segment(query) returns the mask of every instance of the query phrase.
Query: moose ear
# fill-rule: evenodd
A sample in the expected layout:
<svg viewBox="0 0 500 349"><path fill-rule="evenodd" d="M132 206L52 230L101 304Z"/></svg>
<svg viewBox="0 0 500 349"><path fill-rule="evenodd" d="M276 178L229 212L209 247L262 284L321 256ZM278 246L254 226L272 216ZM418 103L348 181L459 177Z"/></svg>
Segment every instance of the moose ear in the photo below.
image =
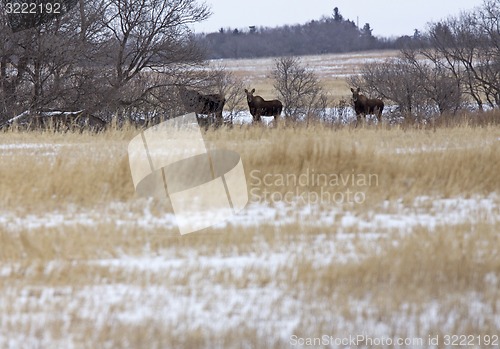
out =
<svg viewBox="0 0 500 349"><path fill-rule="evenodd" d="M252 89L251 93L254 93L255 92L255 88L253 89Z"/></svg>
<svg viewBox="0 0 500 349"><path fill-rule="evenodd" d="M357 90L358 94L360 91L360 87L358 87Z"/></svg>
<svg viewBox="0 0 500 349"><path fill-rule="evenodd" d="M351 92L355 93L354 92L356 91L352 88L350 88Z"/></svg>
<svg viewBox="0 0 500 349"><path fill-rule="evenodd" d="M245 91L243 92L248 93L248 90L246 89L243 90Z"/></svg>

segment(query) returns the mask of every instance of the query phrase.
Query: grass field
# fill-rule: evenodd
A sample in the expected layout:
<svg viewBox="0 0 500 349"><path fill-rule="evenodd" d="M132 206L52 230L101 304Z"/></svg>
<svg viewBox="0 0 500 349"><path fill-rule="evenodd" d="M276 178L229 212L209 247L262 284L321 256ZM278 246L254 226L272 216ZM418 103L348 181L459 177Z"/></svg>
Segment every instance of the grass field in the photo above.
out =
<svg viewBox="0 0 500 349"><path fill-rule="evenodd" d="M423 129L416 127L327 127L320 125L269 128L245 126L206 132L204 138L209 147L232 149L241 155L246 175L250 201L245 210L230 220L203 231L180 236L169 202L135 197L126 149L137 130L109 131L101 134L34 132L8 132L0 134L0 260L0 348L239 348L346 347L333 341L359 335L358 348L392 348L388 340L406 339L413 344L399 347L448 348L445 335L474 335L475 348L484 347L486 336L500 336L500 240L500 128L497 123L478 126L465 122L452 126ZM438 345L429 344L429 336L440 339ZM329 341L330 346L314 342L315 338Z"/></svg>

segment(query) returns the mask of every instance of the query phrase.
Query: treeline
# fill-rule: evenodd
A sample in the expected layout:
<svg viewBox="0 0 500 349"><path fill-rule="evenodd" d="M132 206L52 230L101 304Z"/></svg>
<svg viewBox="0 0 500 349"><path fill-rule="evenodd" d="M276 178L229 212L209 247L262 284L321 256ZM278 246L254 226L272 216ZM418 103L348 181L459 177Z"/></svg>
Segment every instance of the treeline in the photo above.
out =
<svg viewBox="0 0 500 349"><path fill-rule="evenodd" d="M273 28L259 27L250 27L246 30L226 28L221 28L219 32L199 35L198 39L206 48L210 59L229 58L243 58L274 57L290 55L297 56L315 54L338 53L367 50L382 49L392 49L401 47L407 41L413 37L403 37L396 39L381 38L373 36L371 26L367 22L361 29L352 21L344 18L335 7L332 17L324 17L318 20L314 20L302 25L289 25Z"/></svg>

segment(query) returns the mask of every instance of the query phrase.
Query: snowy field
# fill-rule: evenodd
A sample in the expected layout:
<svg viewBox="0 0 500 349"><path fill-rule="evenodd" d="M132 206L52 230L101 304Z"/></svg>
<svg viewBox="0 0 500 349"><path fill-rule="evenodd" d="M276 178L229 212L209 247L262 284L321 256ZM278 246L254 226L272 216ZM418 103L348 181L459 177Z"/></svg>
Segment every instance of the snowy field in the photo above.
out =
<svg viewBox="0 0 500 349"><path fill-rule="evenodd" d="M389 58L393 58L398 55L398 51L385 50L383 51L373 51L343 54L331 54L304 56L300 57L301 63L316 74L320 79L322 86L329 94L332 100L338 101L340 99L350 98L351 94L349 89L350 87L345 78L358 74L364 64L382 62ZM244 82L244 86L249 89L256 88L256 95L260 95L266 99L272 99L277 97L273 85L272 72L276 64L276 58L259 58L257 59L221 59L208 61L211 67L218 68L222 68L231 73Z"/></svg>
<svg viewBox="0 0 500 349"><path fill-rule="evenodd" d="M251 170L268 171L276 178L291 169L265 154L282 151L288 154L288 147L269 147L301 131L272 131L266 141L265 130L240 131L226 142L242 155L248 176L250 203L236 217L205 230L180 237L174 215L163 202L133 197L126 156L128 136L94 140L88 136L35 136L31 141L21 134L0 145L3 180L17 185L2 184L0 227L1 249L0 348L347 348L447 348L446 335L464 335L491 336L492 344L500 326L500 245L497 237L500 225L500 190L495 163L500 145L497 128L484 130L462 129L434 133L374 130L314 131L304 134L304 139L318 138L317 143L298 143L295 153L299 159L303 150L314 168L327 161L346 168L348 176L362 160L361 174L372 170L378 173L376 186L363 190L363 203L318 199L318 188L290 185L279 192L275 182L262 185ZM470 167L471 179L453 180L478 154L486 154ZM437 172L418 183L422 166ZM360 341L347 346L341 341L355 336ZM327 140L340 138L329 147L317 148ZM275 193L264 199L262 192L269 186ZM391 171L408 172L402 179ZM442 179L439 166L448 171ZM387 160L392 166L376 167ZM439 344L428 342L438 335ZM283 191L299 194L283 197ZM100 166L113 168L109 173Z"/></svg>
<svg viewBox="0 0 500 349"><path fill-rule="evenodd" d="M2 331L0 343L3 348L43 347L78 348L100 343L100 347L154 347L163 347L156 333L168 334L164 342L177 338L180 347L189 345L191 336L199 336L203 347L226 347L219 339L234 334L249 342L241 347L254 347L259 342L271 347L289 347L294 335L308 336L329 335L343 336L367 334L374 338L392 338L398 336L426 339L445 323L453 331L459 331L462 311L479 323L491 323L494 328L500 328L500 317L477 292L464 295L455 314L456 299L428 300L417 311L411 303L401 304L390 316L380 319L375 301L368 294L361 298L332 294L325 295L300 281L294 282L301 272L295 268L307 266L313 269L326 271L337 266L352 264L382 253L389 246L396 246L417 228L433 233L452 226L487 224L500 227L500 199L496 193L485 197L435 199L428 197L419 197L409 204L386 202L359 215L338 207L296 206L250 204L242 214L204 234L221 236L229 230L247 235L243 251L226 245L219 250L198 245L192 246L152 248L147 244L133 254L119 251L113 256L85 259L41 261L27 267L24 262L4 263L0 270L0 275L10 281L23 277L27 282L21 286L14 283L3 286L0 304ZM150 202L136 202L137 208L121 203L114 203L100 211L71 209L21 217L12 211L4 211L0 221L2 234L15 235L27 230L42 231L50 230L61 235L64 231L99 230L102 224L132 237L135 228L146 233L160 232L175 241L175 217L171 215L158 217L151 211ZM102 333L116 326L141 330L141 343L135 343L125 334L120 334L108 343L100 342ZM85 284L73 285L66 279L73 268L94 273ZM486 274L484 282L496 290L500 285L499 274L492 272ZM41 280L30 282L38 273L62 280L48 286ZM264 227L278 235L272 238L258 231ZM288 229L295 231L280 237L280 231ZM346 315L339 309L350 308ZM80 333L80 328L86 329L87 335ZM104 278L102 270L111 275ZM315 291L321 294L316 300Z"/></svg>
<svg viewBox="0 0 500 349"><path fill-rule="evenodd" d="M325 79L338 78L344 78L358 73L360 68L363 64L381 62L390 57L396 56L398 51L375 51L355 53L339 54L332 54L304 56L300 59L310 68ZM269 72L275 65L275 58L259 58L257 59L233 59L213 60L209 62L213 65L225 67L227 70L239 73L244 73L245 76L264 79L268 78Z"/></svg>

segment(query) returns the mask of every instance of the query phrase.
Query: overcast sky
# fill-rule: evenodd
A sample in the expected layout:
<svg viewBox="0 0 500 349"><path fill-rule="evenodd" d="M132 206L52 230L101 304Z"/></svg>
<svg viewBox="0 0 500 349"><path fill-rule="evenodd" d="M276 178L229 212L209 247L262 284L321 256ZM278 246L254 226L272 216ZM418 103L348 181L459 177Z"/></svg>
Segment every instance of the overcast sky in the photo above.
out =
<svg viewBox="0 0 500 349"><path fill-rule="evenodd" d="M286 24L302 24L314 19L318 19L324 16L330 16L333 12L333 8L338 7L344 18L357 21L358 17L361 28L366 22L370 23L374 35L388 37L393 36L410 35L414 34L414 29L425 30L428 22L442 19L452 15L457 15L463 10L469 10L483 3L484 0L345 0L210 0L204 0L211 7L213 14L209 20L195 25L194 29L197 33L218 31L220 27L246 29L252 25L270 27L280 26Z"/></svg>

